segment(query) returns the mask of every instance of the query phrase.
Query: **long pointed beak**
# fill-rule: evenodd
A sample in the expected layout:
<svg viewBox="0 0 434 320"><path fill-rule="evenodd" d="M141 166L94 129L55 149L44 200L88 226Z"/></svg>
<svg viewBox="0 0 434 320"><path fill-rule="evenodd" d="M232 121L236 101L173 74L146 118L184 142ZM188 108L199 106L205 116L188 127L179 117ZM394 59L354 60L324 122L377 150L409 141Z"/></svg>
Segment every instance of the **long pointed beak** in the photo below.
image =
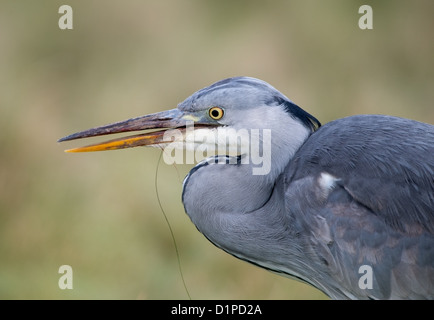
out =
<svg viewBox="0 0 434 320"><path fill-rule="evenodd" d="M84 138L118 133L147 130L152 129L160 129L159 131L149 132L121 138L115 139L109 141L86 146L72 149L65 150L65 152L86 152L112 150L142 146L149 146L169 143L172 141L165 141L164 133L168 129L174 128L185 129L186 121L196 121L200 118L191 115L187 115L178 109L174 109L166 111L160 112L106 125L75 133L62 138L57 141L60 142ZM212 125L204 123L203 125Z"/></svg>

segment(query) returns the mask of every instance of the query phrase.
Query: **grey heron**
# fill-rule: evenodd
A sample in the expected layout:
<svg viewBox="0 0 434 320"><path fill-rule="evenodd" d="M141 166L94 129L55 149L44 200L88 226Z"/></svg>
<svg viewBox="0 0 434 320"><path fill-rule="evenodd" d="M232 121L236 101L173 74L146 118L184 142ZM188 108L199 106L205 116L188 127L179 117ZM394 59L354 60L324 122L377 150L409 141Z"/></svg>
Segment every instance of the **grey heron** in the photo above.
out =
<svg viewBox="0 0 434 320"><path fill-rule="evenodd" d="M292 277L316 287L330 297L336 299L405 299L434 298L434 125L386 115L356 115L332 121L324 125L268 83L258 79L247 77L235 77L219 81L194 93L172 110L160 112L75 133L58 140L64 141L114 133L153 129L157 130L66 151L73 152L109 150L141 146L155 146L166 147L174 143L181 148L204 146L215 152L197 164L184 179L182 199L186 212L199 231L216 246L238 258L285 276ZM258 173L259 156L267 170ZM257 147L256 161L252 156L253 142ZM169 130L177 130L177 134L168 134ZM240 132L247 133L247 141Z"/></svg>

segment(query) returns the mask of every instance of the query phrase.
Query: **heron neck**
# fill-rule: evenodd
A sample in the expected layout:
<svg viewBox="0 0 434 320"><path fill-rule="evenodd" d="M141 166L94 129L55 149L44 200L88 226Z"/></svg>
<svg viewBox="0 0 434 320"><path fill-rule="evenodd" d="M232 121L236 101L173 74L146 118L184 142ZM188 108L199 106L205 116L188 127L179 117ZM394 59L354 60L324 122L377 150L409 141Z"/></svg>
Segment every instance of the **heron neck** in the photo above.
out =
<svg viewBox="0 0 434 320"><path fill-rule="evenodd" d="M258 137L262 142L261 148L258 153L262 154L261 170L258 170L258 162L253 157L253 151L247 156L232 157L225 155L216 156L206 159L193 168L184 181L183 196L184 205L187 213L199 229L202 224L206 224L208 218L217 216L248 213L260 209L269 201L278 177L284 170L295 153L310 135L310 130L294 119L282 116L281 120L274 119L274 128L267 129L270 133L268 142L265 128ZM289 127L293 129L289 135L280 134L285 131L284 127ZM271 124L266 126L270 128ZM250 150L253 150L252 144Z"/></svg>
<svg viewBox="0 0 434 320"><path fill-rule="evenodd" d="M230 164L226 165L210 163L203 163L192 172L187 179L184 186L183 198L185 209L187 213L200 232L204 234L212 243L238 258L255 263L272 270L279 270L292 274L293 270L302 269L296 264L303 259L296 257L297 253L302 253L301 244L294 240L297 236L295 231L293 219L285 213L284 199L283 176L274 179L248 174L249 166ZM285 255L278 251L283 248L288 251ZM280 245L276 246L273 239L278 239ZM290 270L288 266L294 263L294 267ZM269 261L270 265L263 265ZM227 179L222 177L232 177Z"/></svg>
<svg viewBox="0 0 434 320"><path fill-rule="evenodd" d="M187 213L195 224L199 223L209 215L216 214L248 213L262 207L269 199L275 182L270 179L260 175L252 175L252 166L249 164L240 164L241 158L225 157L218 156L206 160L197 165L189 174L184 182L183 199L184 205Z"/></svg>
<svg viewBox="0 0 434 320"><path fill-rule="evenodd" d="M262 232L269 232L265 230L267 221L281 221L284 214L281 210L284 203L284 196L276 196L277 179L296 151L288 152L288 148L274 149L270 171L264 175L253 175L254 164L250 163L243 164L241 158L236 159L226 156L219 156L210 158L200 163L194 167L184 181L183 198L184 207L191 220L201 232L216 244L227 238L227 232L240 233L243 227L256 228ZM271 218L271 214L277 216ZM276 227L270 225L270 229ZM222 248L226 245L221 243ZM245 234L243 236L248 240Z"/></svg>
<svg viewBox="0 0 434 320"><path fill-rule="evenodd" d="M208 159L194 167L184 181L183 200L185 210L196 227L213 243L224 250L242 259L261 264L257 261L271 261L285 269L292 261L275 261L283 256L289 258L293 255L303 251L296 248L298 244L293 241L297 236L293 224L292 218L285 210L284 182L282 173L295 153L309 136L310 131L300 126L289 135L285 136L272 133L272 142L269 173L256 175L252 173L255 165L251 162L243 164L238 157L235 162L232 158L225 156L220 156ZM292 251L284 255L275 252L281 248ZM303 260L292 257L294 262ZM274 246L277 238L280 245ZM222 157L229 161L221 161ZM292 128L297 126L293 123ZM282 132L278 130L273 132Z"/></svg>

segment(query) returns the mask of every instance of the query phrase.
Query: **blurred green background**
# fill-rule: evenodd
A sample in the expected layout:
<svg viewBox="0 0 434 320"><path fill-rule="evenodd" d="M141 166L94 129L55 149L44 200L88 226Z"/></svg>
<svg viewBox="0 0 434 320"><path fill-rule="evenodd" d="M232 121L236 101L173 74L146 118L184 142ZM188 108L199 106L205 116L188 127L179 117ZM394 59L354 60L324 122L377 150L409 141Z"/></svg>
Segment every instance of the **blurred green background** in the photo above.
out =
<svg viewBox="0 0 434 320"><path fill-rule="evenodd" d="M260 78L270 83L324 123L345 116L364 113L382 113L434 123L434 1L396 1L299 0L295 1L156 1L63 0L59 1L1 0L0 8L0 299L188 299L181 280L173 242L157 200L156 185L165 211L174 231L186 283L192 299L326 299L322 293L304 284L283 278L234 258L213 246L198 232L184 212L181 200L182 181L191 166L167 166L161 161L156 184L155 177L160 153L158 149L139 148L122 151L84 154L64 154L63 149L80 145L89 141L58 144L57 139L73 132L104 124L174 107L194 91L226 77L244 75ZM373 6L374 30L360 30L358 8L365 3ZM60 290L58 269L63 263L73 267L73 290ZM73 8L73 30L60 30L58 8L65 3Z"/></svg>

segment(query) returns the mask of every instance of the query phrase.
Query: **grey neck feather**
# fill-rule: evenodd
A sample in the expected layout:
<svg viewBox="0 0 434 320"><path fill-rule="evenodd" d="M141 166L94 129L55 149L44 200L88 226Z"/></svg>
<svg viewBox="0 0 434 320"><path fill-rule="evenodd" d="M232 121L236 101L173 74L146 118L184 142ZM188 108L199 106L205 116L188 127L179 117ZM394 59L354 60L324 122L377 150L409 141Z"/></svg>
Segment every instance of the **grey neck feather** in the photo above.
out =
<svg viewBox="0 0 434 320"><path fill-rule="evenodd" d="M297 150L310 135L310 130L294 118L286 116L284 121L280 120L274 122L271 134L272 142L271 153L271 171L266 175L252 175L252 164L228 164L216 163L222 156L208 159L197 165L184 180L183 200L186 212L199 230L214 244L239 258L253 262L260 261L273 261L273 266L281 264L283 270L290 260L301 261L290 254L303 254L302 250L298 250L292 241L293 236L290 218L283 212L281 203L284 201L283 188L275 188L276 181ZM269 241L270 237L288 243L279 247L291 250L285 254L278 254L276 247L272 245L275 241ZM291 128L289 136L284 136L278 133L289 131L278 125ZM285 257L283 261L276 261L277 257ZM269 217L274 214L278 217ZM304 267L300 265L297 269Z"/></svg>

